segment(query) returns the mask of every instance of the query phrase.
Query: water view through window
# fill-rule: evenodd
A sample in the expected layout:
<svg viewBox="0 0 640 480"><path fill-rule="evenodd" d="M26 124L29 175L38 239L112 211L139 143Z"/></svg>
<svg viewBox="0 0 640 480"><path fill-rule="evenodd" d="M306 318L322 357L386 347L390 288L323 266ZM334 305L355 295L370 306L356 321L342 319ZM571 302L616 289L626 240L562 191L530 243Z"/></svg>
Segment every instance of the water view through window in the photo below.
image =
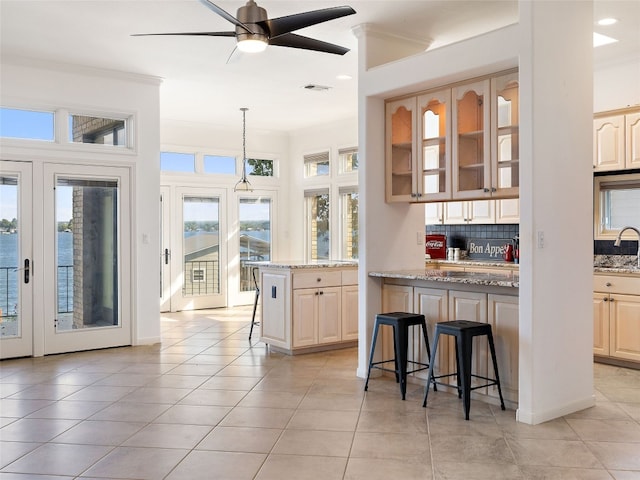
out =
<svg viewBox="0 0 640 480"><path fill-rule="evenodd" d="M239 200L240 246L240 260L241 266L240 287L240 291L251 291L255 289L251 272L251 267L245 266L245 261L267 261L271 259L271 200L267 198L242 198Z"/></svg>

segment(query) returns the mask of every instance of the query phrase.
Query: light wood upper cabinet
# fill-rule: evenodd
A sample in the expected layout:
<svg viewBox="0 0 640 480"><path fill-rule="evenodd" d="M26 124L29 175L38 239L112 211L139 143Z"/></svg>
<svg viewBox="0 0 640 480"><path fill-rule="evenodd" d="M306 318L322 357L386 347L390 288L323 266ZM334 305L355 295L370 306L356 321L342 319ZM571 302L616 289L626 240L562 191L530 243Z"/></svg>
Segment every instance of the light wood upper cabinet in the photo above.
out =
<svg viewBox="0 0 640 480"><path fill-rule="evenodd" d="M453 99L455 104L452 121L453 125L453 197L457 199L473 199L491 196L490 143L490 105L488 101L490 90L490 80L486 80L454 87L452 91Z"/></svg>
<svg viewBox="0 0 640 480"><path fill-rule="evenodd" d="M386 202L427 202L508 198L518 198L519 189L519 124L518 73L511 73L466 84L462 84L386 103Z"/></svg>
<svg viewBox="0 0 640 480"><path fill-rule="evenodd" d="M407 99L391 102L386 104L386 163L385 167L386 175L386 202L409 202L415 200L416 189L414 179L417 166L417 149L414 141L416 128L416 98Z"/></svg>
<svg viewBox="0 0 640 480"><path fill-rule="evenodd" d="M595 171L608 171L640 168L640 113L635 109L627 109L619 111L598 113L594 121L594 128L593 143L594 155L593 162Z"/></svg>
<svg viewBox="0 0 640 480"><path fill-rule="evenodd" d="M626 167L630 169L640 168L640 111L639 113L627 114L625 117L625 125L626 147L625 151L626 155Z"/></svg>

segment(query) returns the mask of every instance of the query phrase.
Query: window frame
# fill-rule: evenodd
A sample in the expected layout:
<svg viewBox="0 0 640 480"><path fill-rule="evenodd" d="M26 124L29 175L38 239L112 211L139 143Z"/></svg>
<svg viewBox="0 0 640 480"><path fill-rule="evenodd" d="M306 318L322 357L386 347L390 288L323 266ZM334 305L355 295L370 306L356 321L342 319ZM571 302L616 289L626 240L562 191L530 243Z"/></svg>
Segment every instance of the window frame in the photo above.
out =
<svg viewBox="0 0 640 480"><path fill-rule="evenodd" d="M607 228L606 213L608 209L604 196L607 191L626 188L640 190L640 173L633 173L635 174L610 175L594 176L593 210L594 224L594 240L615 240L621 229ZM622 239L628 239L633 240L637 238L633 232L630 231L623 234ZM639 225L632 225L637 227Z"/></svg>

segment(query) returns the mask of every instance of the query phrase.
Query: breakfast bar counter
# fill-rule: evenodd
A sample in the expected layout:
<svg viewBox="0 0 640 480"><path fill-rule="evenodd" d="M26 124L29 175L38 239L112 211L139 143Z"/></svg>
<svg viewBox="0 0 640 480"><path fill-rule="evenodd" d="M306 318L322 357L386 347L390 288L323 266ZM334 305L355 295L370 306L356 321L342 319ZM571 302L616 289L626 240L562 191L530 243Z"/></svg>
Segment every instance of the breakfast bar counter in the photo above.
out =
<svg viewBox="0 0 640 480"><path fill-rule="evenodd" d="M489 323L492 327L503 394L506 401L511 408L518 404L519 301L519 277L517 271L510 269L499 271L482 272L448 269L446 265L440 265L438 269L430 269L386 271L372 271L368 273L369 277L379 279L382 291L380 312L401 311L425 315L430 341L432 341L436 323L455 320L466 320ZM445 341L438 349L438 356L435 367L436 375L456 371L454 348ZM474 345L474 372L485 377L494 374L487 347L482 341ZM426 352L417 330L410 339L411 354L416 361L428 363ZM493 386L475 390L472 396L492 403L498 403L497 387ZM385 337L383 343L386 355L393 357L392 339ZM413 373L413 382L426 383L426 371Z"/></svg>

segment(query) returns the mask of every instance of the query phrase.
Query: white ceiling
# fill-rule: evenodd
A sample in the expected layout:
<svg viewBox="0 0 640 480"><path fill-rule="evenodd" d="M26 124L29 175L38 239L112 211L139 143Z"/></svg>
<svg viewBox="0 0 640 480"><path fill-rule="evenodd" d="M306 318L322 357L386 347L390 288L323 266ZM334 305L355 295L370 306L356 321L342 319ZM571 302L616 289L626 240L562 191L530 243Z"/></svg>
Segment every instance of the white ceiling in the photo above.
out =
<svg viewBox="0 0 640 480"><path fill-rule="evenodd" d="M131 37L133 33L208 31L233 30L233 26L195 0L0 0L0 54L5 59L24 57L152 75L163 78L161 89L161 118L171 120L227 125L240 122L240 107L248 107L247 124L255 128L277 131L290 131L357 115L357 43L352 31L353 26L368 23L383 31L417 39L432 39L431 49L518 22L517 0L482 1L478 0L325 0L261 0L256 3L266 9L270 18L339 5L348 4L356 10L356 14L302 30L297 33L351 48L350 52L343 56L271 46L264 53L235 55L226 63L236 39L216 37ZM596 31L618 38L621 42L596 49L595 62L602 63L640 55L640 0L596 0L594 17L613 16L621 21L612 27L593 27ZM233 16L244 1L214 1ZM307 83L332 87L326 92L309 91L303 88ZM353 76L352 80L337 80L339 73Z"/></svg>

